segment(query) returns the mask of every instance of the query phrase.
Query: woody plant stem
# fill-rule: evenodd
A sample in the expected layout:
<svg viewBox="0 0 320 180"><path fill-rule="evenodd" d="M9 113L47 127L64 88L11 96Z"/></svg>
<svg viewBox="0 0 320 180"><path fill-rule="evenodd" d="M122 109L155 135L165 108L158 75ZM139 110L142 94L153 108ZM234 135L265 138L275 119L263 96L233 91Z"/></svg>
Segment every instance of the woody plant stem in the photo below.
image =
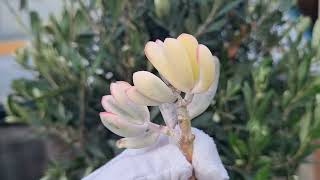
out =
<svg viewBox="0 0 320 180"><path fill-rule="evenodd" d="M183 154L186 158L190 164L192 164L193 146L193 144L195 137L192 133L191 128L191 120L187 109L187 105L192 101L194 95L189 93L186 93L184 98L181 97L181 92L175 88L162 76L161 75L161 79L171 88L172 92L176 95L178 99L176 103L177 109L177 119L180 129L180 137L178 143L179 143L179 147ZM188 179L191 180L196 180L193 170L192 176Z"/></svg>
<svg viewBox="0 0 320 180"><path fill-rule="evenodd" d="M188 113L187 109L187 105L191 102L193 95L189 95L187 94L184 99L180 98L178 98L177 107L177 116L178 122L181 132L179 143L180 149L188 161L192 164L193 144L195 137L192 133L191 128L191 120ZM194 180L196 179L193 172L193 175L188 179L190 180Z"/></svg>

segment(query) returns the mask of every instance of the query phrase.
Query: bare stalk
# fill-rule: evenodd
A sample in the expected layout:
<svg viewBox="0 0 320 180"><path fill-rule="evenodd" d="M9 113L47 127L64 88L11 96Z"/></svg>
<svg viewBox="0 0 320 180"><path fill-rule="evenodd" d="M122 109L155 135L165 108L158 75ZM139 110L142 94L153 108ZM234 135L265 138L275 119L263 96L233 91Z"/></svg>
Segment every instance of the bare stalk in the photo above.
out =
<svg viewBox="0 0 320 180"><path fill-rule="evenodd" d="M191 120L188 113L187 109L187 105L192 101L194 95L191 93L187 93L183 99L181 96L181 92L172 86L164 77L160 75L163 81L171 88L173 93L176 95L177 99L178 99L176 103L177 107L177 118L180 129L180 136L178 139L179 147L182 152L190 164L192 164L193 146L193 144L195 137L192 133L191 128ZM193 170L192 176L188 179L191 180L196 180L196 178Z"/></svg>
<svg viewBox="0 0 320 180"><path fill-rule="evenodd" d="M188 161L192 164L193 144L195 137L192 133L191 128L191 120L188 114L187 108L187 104L185 100L181 99L180 98L177 104L178 105L177 110L178 123L181 131L181 137L180 135L179 145L181 150ZM196 179L194 175L194 174L188 179L190 180L194 180Z"/></svg>

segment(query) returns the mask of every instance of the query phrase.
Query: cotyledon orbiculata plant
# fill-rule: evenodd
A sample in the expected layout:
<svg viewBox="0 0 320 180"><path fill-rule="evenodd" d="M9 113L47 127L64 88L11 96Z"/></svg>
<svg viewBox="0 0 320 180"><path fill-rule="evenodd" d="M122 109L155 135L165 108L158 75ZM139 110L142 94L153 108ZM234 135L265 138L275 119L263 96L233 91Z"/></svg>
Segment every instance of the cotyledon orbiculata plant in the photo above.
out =
<svg viewBox="0 0 320 180"><path fill-rule="evenodd" d="M172 137L177 140L177 145L190 163L192 159L193 144L194 136L191 131L191 119L197 116L207 109L216 93L220 71L220 64L218 58L212 55L210 51L205 45L199 44L194 36L187 34L182 34L177 38L167 38L162 42L161 40L151 41L146 44L144 50L147 58L158 71L160 75L160 78L150 72L144 71L138 71L133 74L133 86L126 82L122 81L113 82L110 86L111 95L102 96L102 105L106 112L101 112L100 115L102 122L109 130L118 135L124 137L116 142L118 148L143 148L156 142L160 134L164 134ZM159 106L161 113L166 124L165 126L156 124L150 121L150 114L147 106Z"/></svg>

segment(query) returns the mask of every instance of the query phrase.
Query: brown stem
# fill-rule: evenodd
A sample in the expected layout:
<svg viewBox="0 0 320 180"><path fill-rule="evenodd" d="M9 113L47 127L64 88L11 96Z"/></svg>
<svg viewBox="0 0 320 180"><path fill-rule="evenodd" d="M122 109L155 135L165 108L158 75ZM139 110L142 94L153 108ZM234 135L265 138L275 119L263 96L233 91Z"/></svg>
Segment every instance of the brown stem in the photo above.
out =
<svg viewBox="0 0 320 180"><path fill-rule="evenodd" d="M180 128L181 132L181 136L179 141L179 145L181 150L188 161L192 164L193 144L194 138L196 137L192 134L191 127L191 121L189 116L188 113L186 104L182 102L183 103L178 104L177 113L178 117L178 121ZM194 180L196 179L193 172L193 175L188 179L190 180Z"/></svg>

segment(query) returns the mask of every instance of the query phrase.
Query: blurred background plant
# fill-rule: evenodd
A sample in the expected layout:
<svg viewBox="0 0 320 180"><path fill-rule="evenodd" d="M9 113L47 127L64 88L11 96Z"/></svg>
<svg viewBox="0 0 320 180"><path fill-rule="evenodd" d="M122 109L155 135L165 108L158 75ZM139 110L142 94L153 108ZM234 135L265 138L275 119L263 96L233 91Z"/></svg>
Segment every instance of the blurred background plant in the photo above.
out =
<svg viewBox="0 0 320 180"><path fill-rule="evenodd" d="M82 0L63 1L63 9L60 16L50 15L48 22L42 21L37 12L28 10L28 0L20 0L21 12L29 14L31 28L29 32L32 36L31 43L28 47L20 49L16 52L16 60L20 65L37 75L32 79L17 79L12 82L13 93L8 96L5 105L7 114L6 123L18 122L28 124L36 134L44 138L53 136L59 139L64 154L51 159L43 180L60 179L79 179L106 162L121 151L113 146L118 137L103 127L98 115L101 110L100 100L103 95L108 93L108 87L111 82L118 80L131 81L132 72L139 70L155 71L145 58L143 50L147 40L163 39L170 36L175 37L183 32L195 35L201 43L207 45L219 58L222 65L220 82L218 92L211 105L205 113L193 120L193 125L203 130L214 138L223 161L232 179L264 179L279 178L291 179L295 177L298 165L306 161L305 157L313 152L320 145L315 142L320 137L320 87L319 64L320 22L316 22L312 35L313 20L298 14L297 6L293 0L179 0L175 1L163 0L90 0L86 1ZM151 107L152 121L163 122L158 109Z"/></svg>

